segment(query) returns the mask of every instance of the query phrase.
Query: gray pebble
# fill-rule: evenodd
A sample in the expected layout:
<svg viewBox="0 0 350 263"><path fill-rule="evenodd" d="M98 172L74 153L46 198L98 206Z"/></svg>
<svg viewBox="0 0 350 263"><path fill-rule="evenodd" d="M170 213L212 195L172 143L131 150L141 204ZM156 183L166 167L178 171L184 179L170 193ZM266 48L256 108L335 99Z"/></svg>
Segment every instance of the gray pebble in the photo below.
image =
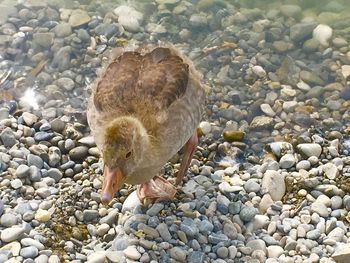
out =
<svg viewBox="0 0 350 263"><path fill-rule="evenodd" d="M70 158L74 161L80 161L84 159L87 156L88 152L88 148L85 146L79 146L70 150L69 153Z"/></svg>
<svg viewBox="0 0 350 263"><path fill-rule="evenodd" d="M5 213L7 214L2 215L0 219L0 225L4 226L5 227L10 227L17 224L18 220L18 219L15 215L10 213Z"/></svg>
<svg viewBox="0 0 350 263"><path fill-rule="evenodd" d="M86 222L96 221L99 217L98 211L94 210L84 210L83 213L83 220Z"/></svg>
<svg viewBox="0 0 350 263"><path fill-rule="evenodd" d="M11 147L17 143L17 141L13 132L10 128L7 128L3 130L0 135L0 138L2 142L5 147Z"/></svg>
<svg viewBox="0 0 350 263"><path fill-rule="evenodd" d="M218 256L219 257L223 259L227 258L229 253L228 248L226 247L222 247L218 248L216 252Z"/></svg>
<svg viewBox="0 0 350 263"><path fill-rule="evenodd" d="M194 251L190 252L187 258L187 262L190 263L204 263L205 259L205 253L204 253L200 251Z"/></svg>
<svg viewBox="0 0 350 263"><path fill-rule="evenodd" d="M255 193L259 192L261 187L260 188L260 184L257 183L255 179L250 179L244 184L244 188L248 193L252 192L256 192Z"/></svg>
<svg viewBox="0 0 350 263"><path fill-rule="evenodd" d="M47 172L47 176L54 179L56 183L57 182L63 177L62 173L59 169L55 168L50 168Z"/></svg>
<svg viewBox="0 0 350 263"><path fill-rule="evenodd" d="M298 171L302 169L305 170L309 170L311 168L311 164L309 160L302 160L296 164L296 168Z"/></svg>
<svg viewBox="0 0 350 263"><path fill-rule="evenodd" d="M37 248L33 246L27 246L29 247L25 247L21 249L20 254L23 258L35 258L38 254L39 253Z"/></svg>
<svg viewBox="0 0 350 263"><path fill-rule="evenodd" d="M57 86L58 86L63 89L69 91L73 90L75 86L75 84L73 80L69 78L65 77L64 77L57 79Z"/></svg>
<svg viewBox="0 0 350 263"><path fill-rule="evenodd" d="M161 223L155 228L158 230L159 234L164 241L169 241L173 238L172 237L169 231L168 227L165 223Z"/></svg>
<svg viewBox="0 0 350 263"><path fill-rule="evenodd" d="M27 165L23 164L22 164L18 166L16 170L15 176L19 178L24 178L28 176L30 171L29 167Z"/></svg>
<svg viewBox="0 0 350 263"><path fill-rule="evenodd" d="M242 208L239 215L240 219L244 222L249 222L254 218L257 213L257 212L256 208L252 207L245 207L243 208Z"/></svg>
<svg viewBox="0 0 350 263"><path fill-rule="evenodd" d="M196 225L192 219L186 218L182 223L180 226L180 228L187 236L188 237L194 238L198 235L199 231L199 230Z"/></svg>
<svg viewBox="0 0 350 263"><path fill-rule="evenodd" d="M44 163L42 159L38 156L33 154L28 154L27 158L28 166L33 166L31 165L35 166L40 169L43 168Z"/></svg>
<svg viewBox="0 0 350 263"><path fill-rule="evenodd" d="M223 234L222 234L213 233L208 236L208 240L210 243L215 245L221 242L225 242L229 240L227 236Z"/></svg>
<svg viewBox="0 0 350 263"><path fill-rule="evenodd" d="M152 207L147 210L146 214L150 216L154 216L158 215L160 211L164 209L164 204L160 203L156 203L152 205Z"/></svg>
<svg viewBox="0 0 350 263"><path fill-rule="evenodd" d="M170 249L170 254L171 258L172 258L180 262L186 262L186 256L187 256L185 251L179 247L172 247L174 248Z"/></svg>

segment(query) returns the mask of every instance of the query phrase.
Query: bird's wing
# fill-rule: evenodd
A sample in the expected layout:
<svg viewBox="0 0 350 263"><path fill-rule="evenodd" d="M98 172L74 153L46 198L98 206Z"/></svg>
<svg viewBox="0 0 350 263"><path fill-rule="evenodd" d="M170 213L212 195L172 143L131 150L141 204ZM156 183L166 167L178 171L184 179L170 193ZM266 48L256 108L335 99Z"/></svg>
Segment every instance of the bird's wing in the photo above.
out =
<svg viewBox="0 0 350 263"><path fill-rule="evenodd" d="M137 108L144 104L151 103L148 106L155 108L159 111L166 109L173 102L185 92L188 80L188 67L179 56L172 54L170 48L161 48L159 47L144 55L137 52L126 52L110 63L97 84L94 96L94 104L99 111L108 111L117 108L131 114L137 112Z"/></svg>

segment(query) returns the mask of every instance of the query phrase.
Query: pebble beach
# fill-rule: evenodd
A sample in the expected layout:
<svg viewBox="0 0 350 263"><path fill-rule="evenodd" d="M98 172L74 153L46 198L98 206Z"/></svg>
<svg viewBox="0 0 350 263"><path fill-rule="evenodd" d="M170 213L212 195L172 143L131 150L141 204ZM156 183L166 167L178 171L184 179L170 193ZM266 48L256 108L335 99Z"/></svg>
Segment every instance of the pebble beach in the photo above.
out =
<svg viewBox="0 0 350 263"><path fill-rule="evenodd" d="M0 263L119 262L170 263L346 263L350 262L350 12L347 0L321 1L262 1L182 0L130 1L0 0ZM192 60L210 89L205 113L199 127L200 141L187 174L173 201L140 205L133 186L124 186L108 206L102 205L100 198L103 163L86 121L86 106L92 85L114 48L160 42L172 44ZM182 155L176 155L164 166L163 175L171 182Z"/></svg>

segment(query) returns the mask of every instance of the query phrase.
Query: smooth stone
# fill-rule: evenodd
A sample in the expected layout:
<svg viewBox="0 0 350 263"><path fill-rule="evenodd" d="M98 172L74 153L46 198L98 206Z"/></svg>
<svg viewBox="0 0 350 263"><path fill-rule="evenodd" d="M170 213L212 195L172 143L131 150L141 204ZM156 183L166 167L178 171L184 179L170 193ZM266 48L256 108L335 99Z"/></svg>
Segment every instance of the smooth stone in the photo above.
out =
<svg viewBox="0 0 350 263"><path fill-rule="evenodd" d="M159 234L163 240L168 242L169 241L173 238L172 237L169 231L168 226L164 223L160 223L156 228L159 233Z"/></svg>
<svg viewBox="0 0 350 263"><path fill-rule="evenodd" d="M261 188L259 183L257 183L255 179L249 179L244 185L244 189L249 193L251 192L255 192L256 193L260 191L260 187Z"/></svg>
<svg viewBox="0 0 350 263"><path fill-rule="evenodd" d="M316 213L323 217L327 217L329 216L329 212L327 208L327 206L322 203L318 202L315 202L311 204L311 211Z"/></svg>
<svg viewBox="0 0 350 263"><path fill-rule="evenodd" d="M0 219L0 225L2 225L4 227L10 227L17 224L18 220L18 219L15 214L9 213L5 213L7 214L2 215Z"/></svg>
<svg viewBox="0 0 350 263"><path fill-rule="evenodd" d="M313 38L321 44L322 46L327 47L328 47L329 43L328 43L333 34L333 30L330 26L322 24L319 24L313 31Z"/></svg>
<svg viewBox="0 0 350 263"><path fill-rule="evenodd" d="M99 217L98 211L96 210L84 210L83 213L83 220L86 222L96 221Z"/></svg>
<svg viewBox="0 0 350 263"><path fill-rule="evenodd" d="M267 115L271 117L274 117L276 114L274 110L273 110L269 104L261 104L260 107L261 110Z"/></svg>
<svg viewBox="0 0 350 263"><path fill-rule="evenodd" d="M205 135L206 135L210 133L211 131L211 125L210 123L206 121L202 121L199 125L199 127L201 130L204 136Z"/></svg>
<svg viewBox="0 0 350 263"><path fill-rule="evenodd" d="M322 148L319 144L313 143L303 143L298 145L297 148L301 154L302 154L308 158L312 156L320 157L318 156L320 156L322 152Z"/></svg>
<svg viewBox="0 0 350 263"><path fill-rule="evenodd" d="M309 160L303 160L299 161L296 165L296 168L298 171L303 169L304 170L309 170L311 168L311 164Z"/></svg>
<svg viewBox="0 0 350 263"><path fill-rule="evenodd" d="M30 247L25 247L20 250L20 256L22 256L24 258L35 258L37 256L39 252L37 248L33 246L28 246Z"/></svg>
<svg viewBox="0 0 350 263"><path fill-rule="evenodd" d="M50 48L54 41L54 33L48 32L42 33L34 33L33 36L33 42L43 47L44 48Z"/></svg>
<svg viewBox="0 0 350 263"><path fill-rule="evenodd" d="M180 262L186 262L186 257L187 255L185 251L179 247L174 247L170 249L170 254L171 258L172 258Z"/></svg>
<svg viewBox="0 0 350 263"><path fill-rule="evenodd" d="M35 215L35 219L39 221L40 222L47 222L51 219L52 213L50 211L41 209L40 208L36 211Z"/></svg>
<svg viewBox="0 0 350 263"><path fill-rule="evenodd" d="M296 160L293 154L284 154L286 155L282 156L279 162L281 168L286 169L293 167L296 162Z"/></svg>
<svg viewBox="0 0 350 263"><path fill-rule="evenodd" d="M24 112L22 115L24 121L27 126L31 126L38 121L38 117L37 116L33 114L28 112Z"/></svg>
<svg viewBox="0 0 350 263"><path fill-rule="evenodd" d="M80 161L84 159L88 154L88 147L84 146L78 146L69 151L69 155L72 160L75 161Z"/></svg>
<svg viewBox="0 0 350 263"><path fill-rule="evenodd" d="M18 189L22 187L23 185L22 181L19 179L15 179L11 181L11 187L15 189Z"/></svg>
<svg viewBox="0 0 350 263"><path fill-rule="evenodd" d="M266 191L266 193L269 193L271 197L274 201L280 201L284 195L286 191L286 187L284 179L284 175L276 171L272 170L267 170L264 175L262 181L262 189Z"/></svg>
<svg viewBox="0 0 350 263"><path fill-rule="evenodd" d="M270 258L278 258L283 254L284 250L282 247L276 245L272 245L267 247L267 256Z"/></svg>
<svg viewBox="0 0 350 263"><path fill-rule="evenodd" d="M136 190L129 194L128 196L125 200L122 207L122 213L126 213L124 212L129 211L131 212L135 210L134 209L138 206L141 205L141 202L137 195L137 191Z"/></svg>
<svg viewBox="0 0 350 263"><path fill-rule="evenodd" d="M68 22L74 29L74 27L78 27L83 25L89 23L91 19L87 12L83 10L79 9L74 9L72 12L70 17L69 18Z"/></svg>
<svg viewBox="0 0 350 263"><path fill-rule="evenodd" d="M257 209L253 207L245 207L242 209L241 210L239 214L240 219L244 222L250 222L254 218L257 213Z"/></svg>
<svg viewBox="0 0 350 263"><path fill-rule="evenodd" d="M139 260L141 257L141 253L137 250L135 246L130 246L128 247L124 250L123 251L124 255L128 258L134 260Z"/></svg>
<svg viewBox="0 0 350 263"><path fill-rule="evenodd" d="M18 166L16 170L15 176L19 178L24 178L28 176L30 172L30 170L28 166L24 164L22 164Z"/></svg>
<svg viewBox="0 0 350 263"><path fill-rule="evenodd" d="M63 175L61 171L59 169L55 168L50 168L47 172L47 176L55 180L55 182L59 182L62 179Z"/></svg>
<svg viewBox="0 0 350 263"><path fill-rule="evenodd" d="M253 251L256 250L261 250L265 252L266 254L266 245L264 241L260 239L255 239L257 240L251 240L247 242L246 246L251 248Z"/></svg>
<svg viewBox="0 0 350 263"><path fill-rule="evenodd" d="M45 246L43 244L36 240L31 238L24 238L21 240L21 244L24 246L33 246L37 248L39 250L44 250L45 248Z"/></svg>
<svg viewBox="0 0 350 263"><path fill-rule="evenodd" d="M18 256L20 252L21 248L21 244L19 242L15 241L13 242L12 242L2 246L0 249L0 253L1 255L1 251L10 251L14 257Z"/></svg>
<svg viewBox="0 0 350 263"><path fill-rule="evenodd" d="M155 216L159 214L161 210L165 209L164 208L164 204L160 203L156 203L152 205L152 207L147 210L146 214L150 216Z"/></svg>
<svg viewBox="0 0 350 263"><path fill-rule="evenodd" d="M72 28L70 24L65 22L62 22L53 28L54 34L55 32L56 37L62 38L70 36L72 33Z"/></svg>

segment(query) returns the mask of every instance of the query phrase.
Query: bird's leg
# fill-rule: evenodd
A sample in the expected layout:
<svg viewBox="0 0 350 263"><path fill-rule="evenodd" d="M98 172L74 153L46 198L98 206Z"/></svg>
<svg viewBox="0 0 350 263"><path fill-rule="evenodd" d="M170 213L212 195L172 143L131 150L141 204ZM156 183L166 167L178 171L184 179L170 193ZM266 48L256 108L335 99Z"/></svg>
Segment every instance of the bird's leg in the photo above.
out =
<svg viewBox="0 0 350 263"><path fill-rule="evenodd" d="M188 169L192 159L194 153L198 144L198 136L196 131L192 136L186 143L183 147L184 154L183 155L179 170L179 171L175 173L176 179L176 185L179 185L181 182Z"/></svg>
<svg viewBox="0 0 350 263"><path fill-rule="evenodd" d="M153 202L161 200L169 200L173 199L176 193L176 188L169 182L164 178L160 176L156 176L148 182L140 185L137 188L137 195L141 202L143 204L145 199L149 200Z"/></svg>

